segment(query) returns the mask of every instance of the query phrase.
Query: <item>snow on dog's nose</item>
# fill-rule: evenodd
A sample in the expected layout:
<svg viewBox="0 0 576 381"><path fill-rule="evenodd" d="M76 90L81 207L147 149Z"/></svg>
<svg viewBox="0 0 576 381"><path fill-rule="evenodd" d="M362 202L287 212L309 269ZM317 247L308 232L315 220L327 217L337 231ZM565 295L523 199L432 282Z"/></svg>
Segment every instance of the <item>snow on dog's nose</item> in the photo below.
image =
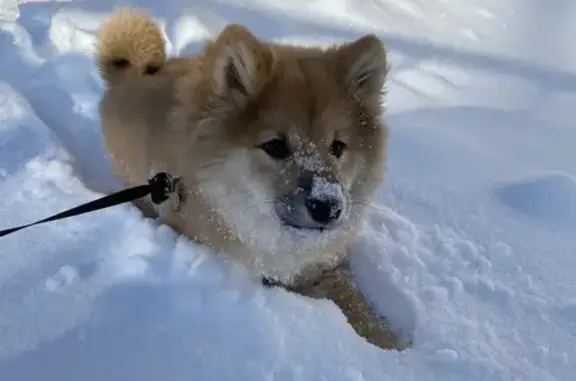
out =
<svg viewBox="0 0 576 381"><path fill-rule="evenodd" d="M333 181L329 178L310 171L303 171L300 177L296 188L284 196L276 204L276 212L283 223L289 226L301 229L317 229L324 230L336 228L344 213L346 207L344 194L341 185L337 182Z"/></svg>
<svg viewBox="0 0 576 381"><path fill-rule="evenodd" d="M336 183L332 183L321 177L315 176L312 180L311 188L305 200L305 205L308 213L315 222L325 225L335 222L341 217L344 206L344 198L340 184Z"/></svg>
<svg viewBox="0 0 576 381"><path fill-rule="evenodd" d="M304 202L307 213L314 222L321 225L328 225L337 221L340 217L344 208L344 197L340 183L331 181L323 176L309 172L305 172L300 179L299 183L299 187L304 194Z"/></svg>

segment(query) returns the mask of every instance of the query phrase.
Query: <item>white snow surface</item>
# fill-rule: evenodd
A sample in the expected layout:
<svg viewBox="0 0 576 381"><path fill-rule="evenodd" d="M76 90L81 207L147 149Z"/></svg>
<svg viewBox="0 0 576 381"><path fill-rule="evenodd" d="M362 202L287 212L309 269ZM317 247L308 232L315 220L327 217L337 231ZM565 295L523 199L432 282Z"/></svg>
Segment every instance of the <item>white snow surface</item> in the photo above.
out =
<svg viewBox="0 0 576 381"><path fill-rule="evenodd" d="M269 290L248 281L241 268L141 216L139 211L128 205L31 228L0 239L0 381L260 380L441 381L459 380L573 381L576 370L576 113L576 3L568 0L316 0L146 1L135 3L149 9L164 27L173 54L193 53L228 22L244 23L265 39L322 45L376 32L388 43L391 65L387 115L390 128L388 175L364 229L351 254L358 281L373 302L390 318L393 328L405 339L413 339L412 348L402 352L380 350L357 337L333 302L312 300L275 289ZM92 59L94 32L117 3L108 0L62 1L4 1L0 29L0 229L36 220L116 190L101 138L96 106L103 89Z"/></svg>

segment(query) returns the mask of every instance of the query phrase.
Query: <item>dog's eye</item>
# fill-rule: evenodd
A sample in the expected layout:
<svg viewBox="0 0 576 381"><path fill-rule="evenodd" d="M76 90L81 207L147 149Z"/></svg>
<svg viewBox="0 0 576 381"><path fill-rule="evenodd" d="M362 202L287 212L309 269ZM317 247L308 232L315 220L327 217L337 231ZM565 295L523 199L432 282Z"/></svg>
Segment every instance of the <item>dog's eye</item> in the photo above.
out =
<svg viewBox="0 0 576 381"><path fill-rule="evenodd" d="M110 64L116 68L117 69L124 69L130 66L130 62L127 60L122 58L118 58L110 61Z"/></svg>
<svg viewBox="0 0 576 381"><path fill-rule="evenodd" d="M347 147L347 145L343 142L339 140L335 140L332 144L330 148L330 153L336 157L336 158L340 158L344 152Z"/></svg>
<svg viewBox="0 0 576 381"><path fill-rule="evenodd" d="M145 67L144 75L153 75L157 73L160 69L160 67L152 65Z"/></svg>
<svg viewBox="0 0 576 381"><path fill-rule="evenodd" d="M258 146L272 158L279 159L284 159L288 157L291 153L286 141L282 139L277 138L268 141Z"/></svg>

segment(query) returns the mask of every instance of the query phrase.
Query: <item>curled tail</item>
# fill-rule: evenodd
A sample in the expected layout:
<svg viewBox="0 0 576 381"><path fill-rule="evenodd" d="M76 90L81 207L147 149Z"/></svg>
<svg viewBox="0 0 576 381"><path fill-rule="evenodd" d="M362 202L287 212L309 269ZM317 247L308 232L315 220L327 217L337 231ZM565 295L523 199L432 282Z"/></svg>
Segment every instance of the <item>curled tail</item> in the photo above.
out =
<svg viewBox="0 0 576 381"><path fill-rule="evenodd" d="M131 8L119 8L102 24L97 39L96 59L100 74L108 86L112 86L131 76L146 75L152 75L161 69L166 60L165 41L161 31L150 15L142 11Z"/></svg>

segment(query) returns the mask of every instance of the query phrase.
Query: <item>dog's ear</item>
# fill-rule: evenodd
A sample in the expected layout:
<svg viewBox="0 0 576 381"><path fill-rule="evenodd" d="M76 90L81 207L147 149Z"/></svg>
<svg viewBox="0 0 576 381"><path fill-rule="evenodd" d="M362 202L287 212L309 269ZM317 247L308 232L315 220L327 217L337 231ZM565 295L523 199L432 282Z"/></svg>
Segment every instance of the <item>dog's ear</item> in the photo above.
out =
<svg viewBox="0 0 576 381"><path fill-rule="evenodd" d="M346 86L349 92L358 99L363 102L378 101L383 93L386 79L389 68L388 67L386 52L383 42L376 35L368 34L350 43L339 46L335 50L335 56L337 71L337 75L342 83Z"/></svg>
<svg viewBox="0 0 576 381"><path fill-rule="evenodd" d="M273 52L244 27L236 24L229 24L221 33L211 48L212 57L211 64L213 89L219 97L231 98L238 101L246 101L251 98L257 96L271 76L274 63Z"/></svg>

